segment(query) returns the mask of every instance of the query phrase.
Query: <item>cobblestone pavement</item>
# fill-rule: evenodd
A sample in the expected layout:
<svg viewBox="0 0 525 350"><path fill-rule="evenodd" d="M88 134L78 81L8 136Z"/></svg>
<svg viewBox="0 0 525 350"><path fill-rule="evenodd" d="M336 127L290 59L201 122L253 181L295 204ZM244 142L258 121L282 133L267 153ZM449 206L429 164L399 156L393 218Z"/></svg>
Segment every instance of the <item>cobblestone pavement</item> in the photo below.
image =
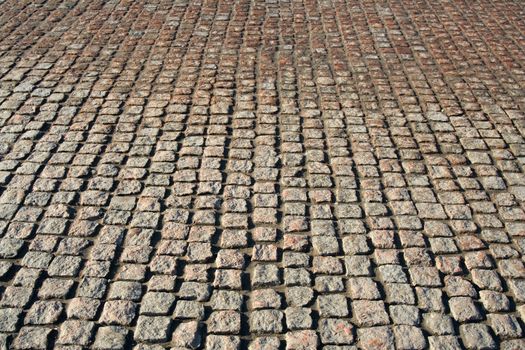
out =
<svg viewBox="0 0 525 350"><path fill-rule="evenodd" d="M36 0L0 0L0 349L206 349L210 350L407 349L525 349L525 138L525 7L520 0L439 1L425 0Z"/></svg>

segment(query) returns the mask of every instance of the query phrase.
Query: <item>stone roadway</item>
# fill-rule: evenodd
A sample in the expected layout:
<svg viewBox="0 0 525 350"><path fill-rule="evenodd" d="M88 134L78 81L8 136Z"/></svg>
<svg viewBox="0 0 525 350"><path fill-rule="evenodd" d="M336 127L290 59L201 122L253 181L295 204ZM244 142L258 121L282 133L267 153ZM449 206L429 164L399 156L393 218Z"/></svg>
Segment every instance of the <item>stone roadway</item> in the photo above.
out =
<svg viewBox="0 0 525 350"><path fill-rule="evenodd" d="M327 349L524 349L525 293L525 7L521 1L495 0L266 0L4 0L0 2L0 349L199 349L218 350Z"/></svg>

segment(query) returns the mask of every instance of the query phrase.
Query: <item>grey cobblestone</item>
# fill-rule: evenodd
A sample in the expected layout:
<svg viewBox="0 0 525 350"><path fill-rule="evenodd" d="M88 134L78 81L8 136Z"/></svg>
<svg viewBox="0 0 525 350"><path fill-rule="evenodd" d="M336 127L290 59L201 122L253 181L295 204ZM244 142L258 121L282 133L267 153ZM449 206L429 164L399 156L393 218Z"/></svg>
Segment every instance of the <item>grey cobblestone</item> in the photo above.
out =
<svg viewBox="0 0 525 350"><path fill-rule="evenodd" d="M302 0L182 0L172 1L0 0L0 349L260 349L524 349L525 293L525 135L523 9L517 1Z"/></svg>

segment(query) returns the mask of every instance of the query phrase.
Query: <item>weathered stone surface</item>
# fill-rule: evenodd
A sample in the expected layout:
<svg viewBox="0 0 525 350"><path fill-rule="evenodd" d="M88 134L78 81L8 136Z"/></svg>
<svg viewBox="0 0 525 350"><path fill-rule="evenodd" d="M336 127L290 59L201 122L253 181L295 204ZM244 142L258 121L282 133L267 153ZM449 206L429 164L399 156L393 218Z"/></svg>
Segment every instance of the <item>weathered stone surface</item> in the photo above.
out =
<svg viewBox="0 0 525 350"><path fill-rule="evenodd" d="M14 340L13 344L13 348L18 349L47 349L49 335L52 329L40 327L32 327L26 326L21 328L20 332L19 332Z"/></svg>
<svg viewBox="0 0 525 350"><path fill-rule="evenodd" d="M126 339L128 332L125 328L117 326L105 326L98 329L93 346L94 349L106 350L107 349L120 349L124 347L126 343Z"/></svg>
<svg viewBox="0 0 525 350"><path fill-rule="evenodd" d="M424 349L428 346L424 336L422 330L414 326L400 325L398 326L394 326L393 330L396 341L396 348L401 349Z"/></svg>
<svg viewBox="0 0 525 350"><path fill-rule="evenodd" d="M349 308L345 296L340 294L335 294L331 295L323 295L317 297L317 302L319 310L320 317L346 317L349 313Z"/></svg>
<svg viewBox="0 0 525 350"><path fill-rule="evenodd" d="M319 322L319 331L322 344L352 344L354 339L353 334L353 327L350 322L345 320L335 319L321 319Z"/></svg>
<svg viewBox="0 0 525 350"><path fill-rule="evenodd" d="M374 349L524 349L525 289L525 123L523 11L520 1L299 1L277 0L137 1L0 0L0 349L242 349L257 350L308 349L339 350Z"/></svg>
<svg viewBox="0 0 525 350"><path fill-rule="evenodd" d="M119 300L112 301L107 301L104 305L100 319L101 322L108 324L113 324L125 326L130 325L135 317L137 307L135 303L129 301Z"/></svg>
<svg viewBox="0 0 525 350"><path fill-rule="evenodd" d="M209 335L206 339L205 349L210 350L214 350L227 349L236 350L240 348L240 341L239 337L235 336L217 335Z"/></svg>
<svg viewBox="0 0 525 350"><path fill-rule="evenodd" d="M481 324L466 324L460 326L460 331L463 342L468 349L493 349L497 348L496 342L493 337L490 333L488 326Z"/></svg>
<svg viewBox="0 0 525 350"><path fill-rule="evenodd" d="M183 322L178 325L173 333L172 340L173 346L178 347L184 348L197 349L201 345L202 341L201 329L200 325L198 321L192 321L188 322Z"/></svg>
<svg viewBox="0 0 525 350"><path fill-rule="evenodd" d="M155 316L139 316L137 322L136 329L134 335L134 339L138 341L147 342L163 342L167 340L168 336L168 329L171 323L171 319L167 317Z"/></svg>
<svg viewBox="0 0 525 350"><path fill-rule="evenodd" d="M85 320L90 320L94 319L101 304L100 300L88 298L84 298L80 297L81 298L75 298L71 300L67 308L67 315L69 318L73 318Z"/></svg>
<svg viewBox="0 0 525 350"><path fill-rule="evenodd" d="M317 349L319 342L318 336L315 331L309 330L305 330L301 331L289 332L286 335L286 350L312 350Z"/></svg>
<svg viewBox="0 0 525 350"><path fill-rule="evenodd" d="M208 331L212 333L236 334L240 331L241 325L241 315L234 311L216 311L211 314L208 319Z"/></svg>
<svg viewBox="0 0 525 350"><path fill-rule="evenodd" d="M62 323L59 330L58 344L71 345L87 345L92 342L92 337L95 326L94 322L75 320L69 320Z"/></svg>
<svg viewBox="0 0 525 350"><path fill-rule="evenodd" d="M374 326L385 325L389 323L389 318L386 312L384 304L382 301L354 301L352 304L352 309L357 321L359 326L367 327Z"/></svg>
<svg viewBox="0 0 525 350"><path fill-rule="evenodd" d="M176 299L175 295L171 293L161 292L150 292L145 294L141 301L140 310L140 314L164 315L169 313Z"/></svg>
<svg viewBox="0 0 525 350"><path fill-rule="evenodd" d="M59 318L63 310L63 304L57 301L36 301L32 306L28 312L25 318L25 323L28 324L40 325L49 324L55 323Z"/></svg>
<svg viewBox="0 0 525 350"><path fill-rule="evenodd" d="M283 329L283 312L276 310L261 310L257 311L252 311L250 318L250 331L257 333L269 333L273 334L277 333L281 333Z"/></svg>
<svg viewBox="0 0 525 350"><path fill-rule="evenodd" d="M364 349L370 350L389 349L395 349L394 340L394 335L392 331L389 327L381 326L382 327L359 328L357 330L358 346Z"/></svg>
<svg viewBox="0 0 525 350"><path fill-rule="evenodd" d="M0 309L0 330L3 332L16 332L18 324L22 313L21 309L8 308Z"/></svg>

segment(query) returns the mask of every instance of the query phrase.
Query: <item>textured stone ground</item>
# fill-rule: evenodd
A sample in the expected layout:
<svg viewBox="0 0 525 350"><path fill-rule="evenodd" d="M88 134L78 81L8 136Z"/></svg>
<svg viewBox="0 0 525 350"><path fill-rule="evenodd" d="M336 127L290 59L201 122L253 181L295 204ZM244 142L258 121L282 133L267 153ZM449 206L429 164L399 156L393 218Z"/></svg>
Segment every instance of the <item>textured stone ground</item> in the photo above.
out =
<svg viewBox="0 0 525 350"><path fill-rule="evenodd" d="M525 34L525 8L521 1L345 0L204 0L200 1L2 0L0 10L0 349L265 349L524 349L525 293Z"/></svg>

